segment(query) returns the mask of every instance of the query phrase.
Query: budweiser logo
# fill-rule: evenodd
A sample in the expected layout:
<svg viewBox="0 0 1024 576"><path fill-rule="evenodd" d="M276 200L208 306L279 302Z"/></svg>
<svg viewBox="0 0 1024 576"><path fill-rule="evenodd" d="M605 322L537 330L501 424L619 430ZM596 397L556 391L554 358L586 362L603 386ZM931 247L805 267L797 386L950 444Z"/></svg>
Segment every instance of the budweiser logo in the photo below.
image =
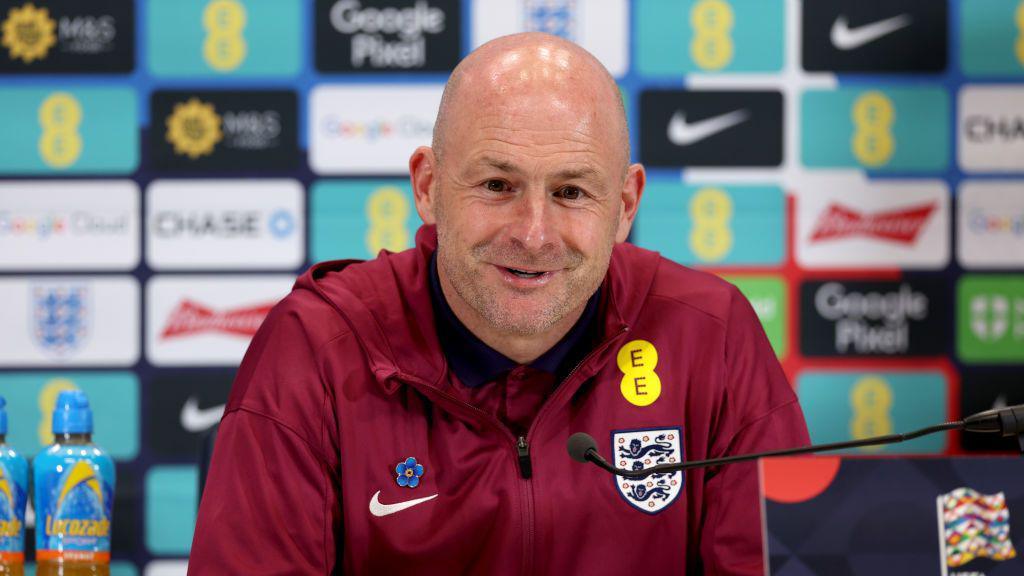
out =
<svg viewBox="0 0 1024 576"><path fill-rule="evenodd" d="M273 305L272 303L220 312L186 299L181 302L170 315L161 335L163 339L192 335L205 332L217 332L249 337L254 335Z"/></svg>
<svg viewBox="0 0 1024 576"><path fill-rule="evenodd" d="M915 242L924 225L936 208L935 202L922 206L869 214L862 214L852 209L836 204L831 204L818 221L811 236L811 241L831 240L851 236L863 236L877 238L910 245Z"/></svg>

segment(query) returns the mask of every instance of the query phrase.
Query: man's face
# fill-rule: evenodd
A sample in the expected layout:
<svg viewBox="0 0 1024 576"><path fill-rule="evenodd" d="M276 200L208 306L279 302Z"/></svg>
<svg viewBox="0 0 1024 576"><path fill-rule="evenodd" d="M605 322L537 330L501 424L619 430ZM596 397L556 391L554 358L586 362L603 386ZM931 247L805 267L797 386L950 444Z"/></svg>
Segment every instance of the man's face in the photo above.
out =
<svg viewBox="0 0 1024 576"><path fill-rule="evenodd" d="M455 122L440 159L433 197L439 243L438 266L460 298L494 329L520 336L540 335L574 312L579 312L605 277L614 243L628 235L628 222L620 226L626 165L621 149L589 107L549 95L542 97L507 98L504 103L481 102L477 111Z"/></svg>

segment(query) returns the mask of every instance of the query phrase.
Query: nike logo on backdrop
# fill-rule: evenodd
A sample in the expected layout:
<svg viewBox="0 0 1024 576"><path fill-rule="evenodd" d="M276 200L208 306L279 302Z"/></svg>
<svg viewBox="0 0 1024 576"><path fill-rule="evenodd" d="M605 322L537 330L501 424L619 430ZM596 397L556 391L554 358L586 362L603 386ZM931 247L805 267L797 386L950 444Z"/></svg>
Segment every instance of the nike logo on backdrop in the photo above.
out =
<svg viewBox="0 0 1024 576"><path fill-rule="evenodd" d="M902 14L897 16L852 28L849 27L847 18L843 15L838 16L832 25L830 37L832 43L837 49L846 51L855 49L910 25L913 19L907 14Z"/></svg>
<svg viewBox="0 0 1024 576"><path fill-rule="evenodd" d="M688 124L683 111L676 111L671 118L667 128L667 136L670 142L678 146L687 146L701 141L713 135L726 130L745 121L750 117L750 113L745 109L741 109Z"/></svg>
<svg viewBox="0 0 1024 576"><path fill-rule="evenodd" d="M224 404L219 405L205 409L200 409L198 399L191 395L186 401L182 408L180 415L180 424L186 431L195 433L205 431L218 423L222 417L225 406Z"/></svg>
<svg viewBox="0 0 1024 576"><path fill-rule="evenodd" d="M391 504L382 504L379 500L379 489L373 496L369 503L369 511L373 516L381 517L396 513L436 498L438 494L412 500Z"/></svg>

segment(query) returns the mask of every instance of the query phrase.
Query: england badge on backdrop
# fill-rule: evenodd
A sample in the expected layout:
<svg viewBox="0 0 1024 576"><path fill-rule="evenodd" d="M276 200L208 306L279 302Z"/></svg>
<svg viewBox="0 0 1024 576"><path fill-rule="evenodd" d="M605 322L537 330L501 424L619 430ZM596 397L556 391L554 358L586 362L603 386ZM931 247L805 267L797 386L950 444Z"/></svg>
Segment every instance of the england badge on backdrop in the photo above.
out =
<svg viewBox="0 0 1024 576"><path fill-rule="evenodd" d="M56 286L36 285L32 289L33 312L33 333L36 341L43 350L53 356L62 357L79 347L87 335L90 316L89 293L88 288L82 285Z"/></svg>
<svg viewBox="0 0 1024 576"><path fill-rule="evenodd" d="M681 428L667 428L665 429L651 429L616 431L612 433L612 452L617 467L632 470L639 470L662 464L674 464L683 461L682 434ZM671 504L681 493L684 483L684 473L680 472L653 474L643 479L629 479L616 475L615 480L617 490L630 505L642 511L652 514L659 512Z"/></svg>

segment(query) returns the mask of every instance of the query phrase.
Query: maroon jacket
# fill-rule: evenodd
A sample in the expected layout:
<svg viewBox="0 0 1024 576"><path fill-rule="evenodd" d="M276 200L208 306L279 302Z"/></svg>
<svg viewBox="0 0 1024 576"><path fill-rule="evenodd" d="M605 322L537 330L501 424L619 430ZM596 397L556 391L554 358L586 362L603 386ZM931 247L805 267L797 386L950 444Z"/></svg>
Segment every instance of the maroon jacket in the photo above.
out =
<svg viewBox="0 0 1024 576"><path fill-rule="evenodd" d="M570 460L565 449L568 435L582 430L596 438L601 453L619 465L642 467L675 459L695 460L805 444L808 438L802 412L747 300L732 286L708 274L690 270L630 244L616 245L606 280L602 340L545 402L522 443L496 418L458 399L435 331L428 284L428 258L437 245L433 228L421 228L415 249L365 262L328 262L313 267L267 317L242 362L221 426L193 540L189 575L266 574L455 575L688 574L763 574L756 468L748 463L626 482L595 467ZM644 407L633 404L625 395L650 401L661 381L660 397ZM398 484L397 477L419 478L415 488ZM400 466L411 456L421 468ZM412 504L399 511L388 505Z"/></svg>

